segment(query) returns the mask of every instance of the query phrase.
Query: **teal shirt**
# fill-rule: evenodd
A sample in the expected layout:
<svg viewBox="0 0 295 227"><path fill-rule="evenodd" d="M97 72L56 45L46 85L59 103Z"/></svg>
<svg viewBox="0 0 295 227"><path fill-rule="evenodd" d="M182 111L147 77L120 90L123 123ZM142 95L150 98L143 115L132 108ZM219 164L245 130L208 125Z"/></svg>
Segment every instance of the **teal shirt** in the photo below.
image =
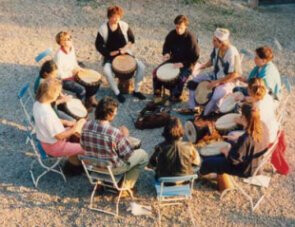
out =
<svg viewBox="0 0 295 227"><path fill-rule="evenodd" d="M280 74L276 66L271 61L269 62L261 68L257 66L252 70L249 76L248 81L252 78L262 78L264 81L266 85L266 86L271 92L274 96L276 98L278 97L281 91L281 79Z"/></svg>

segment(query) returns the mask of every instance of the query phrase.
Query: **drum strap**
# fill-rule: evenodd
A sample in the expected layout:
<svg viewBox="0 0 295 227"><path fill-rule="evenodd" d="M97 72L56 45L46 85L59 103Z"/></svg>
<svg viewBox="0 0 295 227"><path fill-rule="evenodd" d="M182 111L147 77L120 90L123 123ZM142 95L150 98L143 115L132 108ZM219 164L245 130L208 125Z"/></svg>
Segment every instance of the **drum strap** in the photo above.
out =
<svg viewBox="0 0 295 227"><path fill-rule="evenodd" d="M108 39L108 26L106 21L99 29L99 32L103 38L104 42L106 43ZM129 40L128 37L127 32L129 27L127 23L123 21L119 21L119 25L122 32L124 36L124 37L127 44Z"/></svg>
<svg viewBox="0 0 295 227"><path fill-rule="evenodd" d="M219 51L221 50L218 50L217 57L214 67L214 80L217 80L217 74L219 70L218 64L219 58Z"/></svg>

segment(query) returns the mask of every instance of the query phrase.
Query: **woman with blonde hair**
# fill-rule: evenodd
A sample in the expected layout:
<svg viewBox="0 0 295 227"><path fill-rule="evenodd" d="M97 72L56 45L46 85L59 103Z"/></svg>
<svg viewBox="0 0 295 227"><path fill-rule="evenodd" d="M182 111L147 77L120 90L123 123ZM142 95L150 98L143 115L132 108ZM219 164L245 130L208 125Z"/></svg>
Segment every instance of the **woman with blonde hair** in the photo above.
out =
<svg viewBox="0 0 295 227"><path fill-rule="evenodd" d="M259 163L260 157L266 152L268 145L268 137L267 133L263 124L260 120L260 115L258 110L251 104L246 103L242 107L242 115L236 121L243 126L245 130L244 134L240 136L237 142L230 147L232 148L226 147L222 148L220 151L222 155L204 158L200 170L200 174L205 175L211 173L215 173L220 174L227 173L232 175L236 175L242 177L247 177L251 176L254 172Z"/></svg>
<svg viewBox="0 0 295 227"><path fill-rule="evenodd" d="M84 119L78 121L78 122L59 119L52 107L51 104L56 101L61 92L62 86L60 81L56 79L47 79L41 83L38 89L36 97L36 101L33 106L33 114L35 122L35 127L37 138L41 143L42 147L47 154L54 157L59 157L64 156L69 157L69 161L68 165L80 166L80 162L77 158L77 155L85 153L79 143L74 143L66 141L77 132L80 133L85 121Z"/></svg>

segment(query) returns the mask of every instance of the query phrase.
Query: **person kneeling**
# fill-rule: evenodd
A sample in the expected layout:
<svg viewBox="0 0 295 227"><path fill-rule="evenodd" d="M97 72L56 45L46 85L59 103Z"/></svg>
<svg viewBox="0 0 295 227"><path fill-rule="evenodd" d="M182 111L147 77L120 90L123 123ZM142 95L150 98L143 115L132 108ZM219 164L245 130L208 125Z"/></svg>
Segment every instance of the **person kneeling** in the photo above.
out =
<svg viewBox="0 0 295 227"><path fill-rule="evenodd" d="M119 128L114 128L111 124L117 114L118 104L115 100L109 97L106 97L99 101L99 102L95 112L95 120L88 121L82 129L81 144L84 149L87 156L97 159L97 168L101 168L107 170L105 164L107 162L111 163L112 170L116 175L119 174L126 173L126 178L121 186L125 188L133 188L142 170L148 163L148 154L142 149L133 149L131 144L129 143L128 138L129 133L127 128L124 125Z"/></svg>
<svg viewBox="0 0 295 227"><path fill-rule="evenodd" d="M183 141L182 138L184 134L184 130L180 120L178 118L172 117L168 124L164 128L162 135L166 139L155 147L155 151L151 158L149 163L149 167L155 167L156 179L161 177L176 176L182 176L187 175L194 174L194 170L193 165L197 166L200 165L200 158L198 153L192 143Z"/></svg>

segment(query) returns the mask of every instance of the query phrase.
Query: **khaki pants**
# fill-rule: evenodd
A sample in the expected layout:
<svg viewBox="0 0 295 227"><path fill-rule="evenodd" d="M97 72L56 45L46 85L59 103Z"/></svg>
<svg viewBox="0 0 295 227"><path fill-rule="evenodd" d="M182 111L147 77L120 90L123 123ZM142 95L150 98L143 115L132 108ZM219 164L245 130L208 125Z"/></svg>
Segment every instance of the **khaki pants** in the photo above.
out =
<svg viewBox="0 0 295 227"><path fill-rule="evenodd" d="M148 156L146 152L142 149L136 149L129 158L127 163L120 167L114 168L112 170L114 175L123 174L121 173L126 173L126 177L124 182L122 186L128 188L133 188L138 178L140 173L147 164L148 162Z"/></svg>

